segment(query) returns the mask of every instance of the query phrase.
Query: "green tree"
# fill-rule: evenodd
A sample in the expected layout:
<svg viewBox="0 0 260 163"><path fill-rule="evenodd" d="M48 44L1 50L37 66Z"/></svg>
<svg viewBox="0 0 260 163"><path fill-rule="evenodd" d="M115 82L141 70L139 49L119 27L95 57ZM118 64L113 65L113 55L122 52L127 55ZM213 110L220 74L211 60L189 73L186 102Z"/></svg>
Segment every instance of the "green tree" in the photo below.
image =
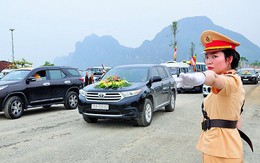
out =
<svg viewBox="0 0 260 163"><path fill-rule="evenodd" d="M16 60L18 67L22 68L26 67L30 67L34 64L33 63L26 61L23 57L22 60L18 61L17 62Z"/></svg>
<svg viewBox="0 0 260 163"><path fill-rule="evenodd" d="M190 60L194 55L195 49L195 45L192 41L191 43L190 52Z"/></svg>
<svg viewBox="0 0 260 163"><path fill-rule="evenodd" d="M17 69L18 68L15 62L12 62L9 66L10 69Z"/></svg>
<svg viewBox="0 0 260 163"><path fill-rule="evenodd" d="M177 59L177 42L176 38L177 32L177 27L178 23L179 22L176 21L172 22L171 28L173 33L174 40L173 44L174 52L174 61L178 60Z"/></svg>
<svg viewBox="0 0 260 163"><path fill-rule="evenodd" d="M33 63L26 61L23 57L22 60L18 60L11 63L10 68L15 68L13 69L21 68L30 67L34 64Z"/></svg>
<svg viewBox="0 0 260 163"><path fill-rule="evenodd" d="M52 62L46 61L45 60L45 64L42 66L54 66L54 64L50 63Z"/></svg>
<svg viewBox="0 0 260 163"><path fill-rule="evenodd" d="M259 60L255 60L254 62L250 64L252 67L260 67L260 62L257 61Z"/></svg>
<svg viewBox="0 0 260 163"><path fill-rule="evenodd" d="M243 66L244 68L247 63L248 63L248 59L245 57L241 56L240 58L240 62L239 63L241 64L239 64L242 69Z"/></svg>

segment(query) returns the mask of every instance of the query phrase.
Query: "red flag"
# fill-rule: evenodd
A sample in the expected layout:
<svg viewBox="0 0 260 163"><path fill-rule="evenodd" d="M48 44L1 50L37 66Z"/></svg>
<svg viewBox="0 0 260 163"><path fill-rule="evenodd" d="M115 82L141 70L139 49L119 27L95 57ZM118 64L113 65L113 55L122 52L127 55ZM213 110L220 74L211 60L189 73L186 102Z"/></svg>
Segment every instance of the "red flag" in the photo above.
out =
<svg viewBox="0 0 260 163"><path fill-rule="evenodd" d="M193 69L196 73L197 70L196 69L196 55L195 55L191 58L190 63L193 67Z"/></svg>
<svg viewBox="0 0 260 163"><path fill-rule="evenodd" d="M175 46L174 49L174 61L176 61L177 55L177 46Z"/></svg>
<svg viewBox="0 0 260 163"><path fill-rule="evenodd" d="M190 63L193 67L194 66L196 65L196 56L195 55L191 58Z"/></svg>

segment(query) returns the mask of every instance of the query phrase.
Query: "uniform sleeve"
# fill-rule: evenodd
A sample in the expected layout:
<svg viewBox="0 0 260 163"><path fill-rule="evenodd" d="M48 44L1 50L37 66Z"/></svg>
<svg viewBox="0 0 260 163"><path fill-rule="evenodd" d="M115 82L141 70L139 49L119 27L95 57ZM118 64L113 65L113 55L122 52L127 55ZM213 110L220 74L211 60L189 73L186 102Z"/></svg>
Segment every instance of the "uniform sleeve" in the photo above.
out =
<svg viewBox="0 0 260 163"><path fill-rule="evenodd" d="M232 75L224 75L224 77L225 85L223 89L212 88L212 92L215 94L224 95L222 96L227 96L237 91L238 91L238 90L241 80L238 76Z"/></svg>

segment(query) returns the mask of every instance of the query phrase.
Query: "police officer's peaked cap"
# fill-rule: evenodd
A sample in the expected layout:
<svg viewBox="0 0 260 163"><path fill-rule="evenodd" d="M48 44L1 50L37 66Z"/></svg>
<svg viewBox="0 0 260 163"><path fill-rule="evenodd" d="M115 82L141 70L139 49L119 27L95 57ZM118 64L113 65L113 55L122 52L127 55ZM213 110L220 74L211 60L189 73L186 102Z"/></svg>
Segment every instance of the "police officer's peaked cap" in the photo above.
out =
<svg viewBox="0 0 260 163"><path fill-rule="evenodd" d="M228 37L215 31L211 30L207 30L203 32L202 31L201 38L201 42L204 46L204 51L215 51L219 50L228 49L230 48L235 50L236 46L239 46L240 44L240 43L235 41Z"/></svg>

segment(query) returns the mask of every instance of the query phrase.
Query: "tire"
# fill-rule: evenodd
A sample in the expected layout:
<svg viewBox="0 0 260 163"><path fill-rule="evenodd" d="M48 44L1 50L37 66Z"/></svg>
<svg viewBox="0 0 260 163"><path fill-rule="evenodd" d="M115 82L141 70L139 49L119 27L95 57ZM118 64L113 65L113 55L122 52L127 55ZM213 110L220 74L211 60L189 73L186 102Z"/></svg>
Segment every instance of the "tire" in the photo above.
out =
<svg viewBox="0 0 260 163"><path fill-rule="evenodd" d="M4 113L6 117L12 119L16 119L20 118L23 114L24 110L24 107L23 102L20 97L16 96L14 96L9 98L8 98L5 104L4 109Z"/></svg>
<svg viewBox="0 0 260 163"><path fill-rule="evenodd" d="M96 123L98 120L98 118L91 117L84 115L82 115L84 120L88 123Z"/></svg>
<svg viewBox="0 0 260 163"><path fill-rule="evenodd" d="M143 110L140 115L140 116L137 120L137 124L140 126L146 127L150 125L152 121L153 115L153 106L152 102L148 99L145 99L144 106L143 105Z"/></svg>
<svg viewBox="0 0 260 163"><path fill-rule="evenodd" d="M168 112L173 112L175 110L175 106L176 102L175 95L173 92L171 95L170 102L170 104L166 106L165 107L165 111Z"/></svg>
<svg viewBox="0 0 260 163"><path fill-rule="evenodd" d="M202 85L199 90L198 93L203 93L203 85Z"/></svg>
<svg viewBox="0 0 260 163"><path fill-rule="evenodd" d="M78 94L76 92L72 91L70 91L66 96L64 105L67 110L76 109L78 106L78 100L79 102Z"/></svg>

